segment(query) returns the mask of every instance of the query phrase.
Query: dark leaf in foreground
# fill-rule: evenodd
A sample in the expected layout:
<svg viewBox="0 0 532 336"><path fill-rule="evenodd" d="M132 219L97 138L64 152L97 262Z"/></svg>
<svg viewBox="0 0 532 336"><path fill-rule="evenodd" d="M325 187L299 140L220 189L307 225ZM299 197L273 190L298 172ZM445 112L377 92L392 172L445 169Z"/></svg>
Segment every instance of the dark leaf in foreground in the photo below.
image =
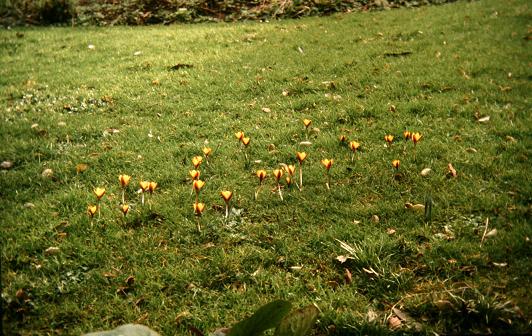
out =
<svg viewBox="0 0 532 336"><path fill-rule="evenodd" d="M250 317L240 322L233 326L228 336L257 336L262 335L263 332L278 325L286 314L290 311L291 305L288 301L278 300L268 303L260 308Z"/></svg>

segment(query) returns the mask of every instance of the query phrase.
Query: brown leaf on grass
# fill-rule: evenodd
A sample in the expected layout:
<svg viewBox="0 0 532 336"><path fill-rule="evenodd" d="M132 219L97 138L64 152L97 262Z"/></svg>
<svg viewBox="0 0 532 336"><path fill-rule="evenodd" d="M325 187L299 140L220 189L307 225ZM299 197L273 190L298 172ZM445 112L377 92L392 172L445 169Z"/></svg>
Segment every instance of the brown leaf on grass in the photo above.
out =
<svg viewBox="0 0 532 336"><path fill-rule="evenodd" d="M271 111L271 109L267 107L263 107L261 110L263 111L261 112L270 113Z"/></svg>
<svg viewBox="0 0 532 336"><path fill-rule="evenodd" d="M126 283L128 287L132 287L134 285L135 281L135 280L134 276L130 276L125 280L125 284Z"/></svg>
<svg viewBox="0 0 532 336"><path fill-rule="evenodd" d="M348 270L350 269L345 268L344 279L345 277L346 284L351 284L352 282L352 275L350 271Z"/></svg>
<svg viewBox="0 0 532 336"><path fill-rule="evenodd" d="M43 171L41 174L42 177L49 178L53 176L53 170L49 168L48 168L44 170Z"/></svg>
<svg viewBox="0 0 532 336"><path fill-rule="evenodd" d="M179 324L181 321L182 320L191 316L191 313L189 311L185 310L177 314L175 318L175 322Z"/></svg>
<svg viewBox="0 0 532 336"><path fill-rule="evenodd" d="M405 204L405 208L407 209L419 211L423 211L425 208L426 207L422 204L413 204L409 202L408 202L406 203Z"/></svg>
<svg viewBox="0 0 532 336"><path fill-rule="evenodd" d="M451 163L449 163L448 166L448 175L450 175L452 177L457 177L457 172Z"/></svg>
<svg viewBox="0 0 532 336"><path fill-rule="evenodd" d="M76 172L77 174L85 172L89 167L87 164L83 163L78 163L76 166Z"/></svg>
<svg viewBox="0 0 532 336"><path fill-rule="evenodd" d="M48 248L44 251L45 256L46 255L55 255L59 253L60 252L60 248L58 247L50 247Z"/></svg>
<svg viewBox="0 0 532 336"><path fill-rule="evenodd" d="M490 120L490 116L484 116L479 118L478 117L477 122L481 123L485 123L489 121Z"/></svg>
<svg viewBox="0 0 532 336"><path fill-rule="evenodd" d="M399 309L395 307L393 307L392 310L395 315L402 321L406 322L412 319L411 318L407 313L402 311Z"/></svg>
<svg viewBox="0 0 532 336"><path fill-rule="evenodd" d="M2 161L4 162L0 163L0 168L3 169L7 170L12 168L13 166L13 162L11 161Z"/></svg>
<svg viewBox="0 0 532 336"><path fill-rule="evenodd" d="M388 228L386 231L388 235L392 235L396 233L396 230L393 228Z"/></svg>
<svg viewBox="0 0 532 336"><path fill-rule="evenodd" d="M391 329L396 329L400 327L401 325L401 321L398 317L394 316L390 316L388 319L388 327Z"/></svg>
<svg viewBox="0 0 532 336"><path fill-rule="evenodd" d="M351 257L343 255L340 255L336 257L336 261L337 260L341 263L345 263L347 260L352 259Z"/></svg>

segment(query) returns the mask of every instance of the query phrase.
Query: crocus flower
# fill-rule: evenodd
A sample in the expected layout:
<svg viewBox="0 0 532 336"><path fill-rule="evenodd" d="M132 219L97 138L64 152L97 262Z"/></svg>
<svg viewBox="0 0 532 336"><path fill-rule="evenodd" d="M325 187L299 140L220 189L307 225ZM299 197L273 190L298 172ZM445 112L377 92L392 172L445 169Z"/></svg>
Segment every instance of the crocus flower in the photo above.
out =
<svg viewBox="0 0 532 336"><path fill-rule="evenodd" d="M414 143L414 145L415 145L420 141L423 136L420 133L416 132L417 133L412 133L411 138Z"/></svg>
<svg viewBox="0 0 532 336"><path fill-rule="evenodd" d="M359 143L355 141L351 141L349 144L350 147L353 152L356 153L357 150L359 149L360 145Z"/></svg>
<svg viewBox="0 0 532 336"><path fill-rule="evenodd" d="M296 156L299 163L299 167L300 183L299 188L301 192L301 190L303 186L302 181L303 183L302 170L302 164L305 159L306 159L307 155L305 152L296 152Z"/></svg>
<svg viewBox="0 0 532 336"><path fill-rule="evenodd" d="M255 193L255 200L257 200L260 189L261 189L263 180L266 178L267 174L268 173L264 170L258 170L257 169L256 174L259 179L259 185Z"/></svg>
<svg viewBox="0 0 532 336"><path fill-rule="evenodd" d="M283 174L283 171L280 169L275 169L274 171L273 169L273 174L275 177L277 181L279 181Z"/></svg>
<svg viewBox="0 0 532 336"><path fill-rule="evenodd" d="M390 145L392 144L394 137L393 135L385 135L384 140Z"/></svg>
<svg viewBox="0 0 532 336"><path fill-rule="evenodd" d="M103 197L106 191L106 189L104 188L98 187L93 190L93 191L96 196L98 201Z"/></svg>
<svg viewBox="0 0 532 336"><path fill-rule="evenodd" d="M205 184L205 182L201 180L194 180L193 183L193 189L197 192L198 192L202 189Z"/></svg>
<svg viewBox="0 0 532 336"><path fill-rule="evenodd" d="M130 181L131 177L132 176L127 175L123 174L125 175L119 175L119 181L121 185L123 188L127 187Z"/></svg>
<svg viewBox="0 0 532 336"><path fill-rule="evenodd" d="M235 133L236 138L240 141L242 141L242 140L244 137L244 132L240 131L239 131Z"/></svg>
<svg viewBox="0 0 532 336"><path fill-rule="evenodd" d="M127 204L122 204L120 208L124 216L124 218L127 214L129 210L129 205Z"/></svg>
<svg viewBox="0 0 532 336"><path fill-rule="evenodd" d="M190 169L189 174L193 180L195 180L199 179L200 175L200 171L196 170L191 170Z"/></svg>
<svg viewBox="0 0 532 336"><path fill-rule="evenodd" d="M326 174L327 178L326 185L327 189L330 189L330 177L329 173L331 166L332 168L333 160L331 159L324 159L322 160L321 161L322 165L326 168Z"/></svg>
<svg viewBox="0 0 532 336"><path fill-rule="evenodd" d="M287 173L291 176L293 176L295 172L295 166L293 165L287 165L286 168Z"/></svg>
<svg viewBox="0 0 532 336"><path fill-rule="evenodd" d="M225 217L227 218L229 214L229 203L233 195L233 193L234 192L225 190L220 192L221 196L223 199L225 203L226 207Z"/></svg>
<svg viewBox="0 0 532 336"><path fill-rule="evenodd" d="M152 193L153 193L153 192L157 187L157 183L152 181L153 182L149 182L148 189L149 192Z"/></svg>
<svg viewBox="0 0 532 336"><path fill-rule="evenodd" d="M203 150L203 152L206 158L207 157L212 153L212 148L208 147L204 147Z"/></svg>
<svg viewBox="0 0 532 336"><path fill-rule="evenodd" d="M291 187L292 183L292 178L289 174L285 179L288 187Z"/></svg>
<svg viewBox="0 0 532 336"><path fill-rule="evenodd" d="M150 183L149 181L140 181L139 183L141 190L141 204L144 205L144 194L147 190L148 191Z"/></svg>
<svg viewBox="0 0 532 336"><path fill-rule="evenodd" d="M268 173L264 170L258 170L257 169L256 174L259 179L259 184L262 184L263 180L266 178L267 174Z"/></svg>
<svg viewBox="0 0 532 336"><path fill-rule="evenodd" d="M398 170L400 166L400 160L395 159L395 160L392 161L392 166L396 169Z"/></svg>
<svg viewBox="0 0 532 336"><path fill-rule="evenodd" d="M241 140L245 147L247 147L248 146L250 142L250 138L248 137L243 137Z"/></svg>
<svg viewBox="0 0 532 336"><path fill-rule="evenodd" d="M306 159L307 155L307 153L303 152L297 152L296 155L297 159L299 162L299 164L303 164L301 163Z"/></svg>
<svg viewBox="0 0 532 336"><path fill-rule="evenodd" d="M281 199L282 201L283 199L281 188L279 181L283 174L283 170L281 169L275 169L274 171L273 169L273 174L276 180L278 192Z"/></svg>
<svg viewBox="0 0 532 336"><path fill-rule="evenodd" d="M122 187L122 203L125 203L125 190L129 184L131 177L131 176L122 174L124 175L119 175L119 181Z"/></svg>
<svg viewBox="0 0 532 336"><path fill-rule="evenodd" d="M220 193L222 197L226 203L230 201L233 195L233 193L234 192L225 190Z"/></svg>
<svg viewBox="0 0 532 336"><path fill-rule="evenodd" d="M403 133L403 134L405 141L409 140L412 136L412 133L410 131L406 130Z"/></svg>
<svg viewBox="0 0 532 336"><path fill-rule="evenodd" d="M148 181L140 181L139 184L142 191L143 192L147 191L149 188L150 182Z"/></svg>
<svg viewBox="0 0 532 336"><path fill-rule="evenodd" d="M199 216L201 215L205 208L205 204L203 203L199 203L197 202L193 204L194 209L194 213Z"/></svg>
<svg viewBox="0 0 532 336"><path fill-rule="evenodd" d="M306 128L307 128L311 125L312 121L309 119L303 119L303 123L305 127Z"/></svg>
<svg viewBox="0 0 532 336"><path fill-rule="evenodd" d="M346 136L344 135L340 135L339 138L339 142L342 144L346 142L347 140Z"/></svg>
<svg viewBox="0 0 532 336"><path fill-rule="evenodd" d="M94 216L98 208L98 206L94 205L89 205L87 208L87 212L90 218L92 219Z"/></svg>
<svg viewBox="0 0 532 336"><path fill-rule="evenodd" d="M193 183L193 190L195 191L196 195L196 203L198 203L199 198L199 194L200 190L204 187L205 183L204 181L200 180L194 180Z"/></svg>
<svg viewBox="0 0 532 336"><path fill-rule="evenodd" d="M203 160L204 159L200 156L196 156L192 158L192 162L195 169L199 169L198 168L201 164Z"/></svg>
<svg viewBox="0 0 532 336"><path fill-rule="evenodd" d="M331 159L324 159L322 160L321 161L322 165L323 164L327 171L329 171L333 163L333 160Z"/></svg>

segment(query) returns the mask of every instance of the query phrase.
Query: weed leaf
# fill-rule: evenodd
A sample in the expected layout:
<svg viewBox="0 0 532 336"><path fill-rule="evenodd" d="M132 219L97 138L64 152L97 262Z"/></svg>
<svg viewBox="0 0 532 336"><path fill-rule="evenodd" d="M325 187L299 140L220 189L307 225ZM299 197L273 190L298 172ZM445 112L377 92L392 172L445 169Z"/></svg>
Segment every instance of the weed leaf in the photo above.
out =
<svg viewBox="0 0 532 336"><path fill-rule="evenodd" d="M280 324L275 331L274 336L302 336L309 335L312 328L318 316L319 312L317 308L312 305L306 307L292 312L283 319Z"/></svg>
<svg viewBox="0 0 532 336"><path fill-rule="evenodd" d="M289 302L282 300L276 300L261 307L250 317L240 322L233 326L228 336L257 336L262 335L264 331L273 328L279 324L283 318L291 309L291 305Z"/></svg>

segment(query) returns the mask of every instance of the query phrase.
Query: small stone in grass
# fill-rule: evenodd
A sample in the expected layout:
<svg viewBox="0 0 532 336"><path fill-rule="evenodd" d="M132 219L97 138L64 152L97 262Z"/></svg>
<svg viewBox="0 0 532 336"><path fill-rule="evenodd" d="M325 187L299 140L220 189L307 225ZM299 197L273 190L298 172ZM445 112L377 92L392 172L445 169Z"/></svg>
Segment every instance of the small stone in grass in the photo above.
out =
<svg viewBox="0 0 532 336"><path fill-rule="evenodd" d="M379 223L380 219L378 215L374 215L371 217L371 221L375 223Z"/></svg>
<svg viewBox="0 0 532 336"><path fill-rule="evenodd" d="M0 168L3 169L7 170L12 168L13 166L13 162L11 161L2 161L4 162L0 163Z"/></svg>

